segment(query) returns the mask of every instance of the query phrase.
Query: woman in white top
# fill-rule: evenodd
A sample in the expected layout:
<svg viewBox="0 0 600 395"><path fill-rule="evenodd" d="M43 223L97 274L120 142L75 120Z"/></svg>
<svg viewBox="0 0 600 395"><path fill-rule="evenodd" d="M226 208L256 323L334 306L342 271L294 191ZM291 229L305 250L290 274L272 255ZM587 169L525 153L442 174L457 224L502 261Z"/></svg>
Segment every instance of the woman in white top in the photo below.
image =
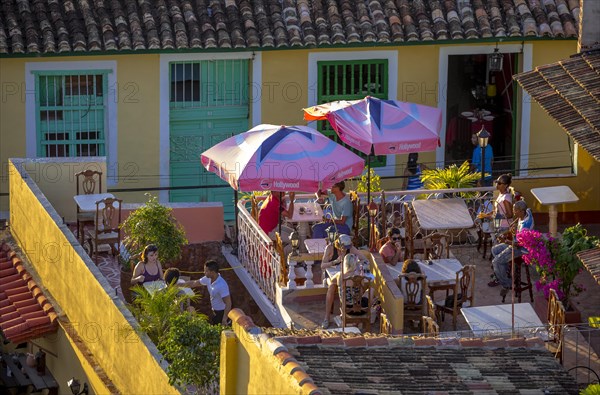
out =
<svg viewBox="0 0 600 395"><path fill-rule="evenodd" d="M508 229L513 216L513 212L512 208L513 204L513 190L510 186L512 179L511 174L502 174L495 182L496 188L499 192L499 196L495 199L494 210L489 216L491 218L502 218L500 229L496 229L499 231Z"/></svg>
<svg viewBox="0 0 600 395"><path fill-rule="evenodd" d="M502 218L499 229L494 230L497 232L503 232L509 229L513 216L513 190L510 186L512 179L512 174L503 174L495 181L496 189L500 192L495 202L494 209L489 218ZM488 282L488 286L493 287L500 285L494 273L493 275L492 273L490 282Z"/></svg>

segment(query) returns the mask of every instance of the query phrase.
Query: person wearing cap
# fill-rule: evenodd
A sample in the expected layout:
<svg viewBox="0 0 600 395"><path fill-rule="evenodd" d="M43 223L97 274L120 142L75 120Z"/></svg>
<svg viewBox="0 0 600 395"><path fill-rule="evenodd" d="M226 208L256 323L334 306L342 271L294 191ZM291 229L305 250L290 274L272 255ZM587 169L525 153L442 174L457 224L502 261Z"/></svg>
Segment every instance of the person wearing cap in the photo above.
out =
<svg viewBox="0 0 600 395"><path fill-rule="evenodd" d="M315 224L312 229L313 233L313 238L326 238L326 229L333 224L337 228L337 233L350 235L353 224L353 206L348 195L343 192L345 188L345 182L341 181L333 185L329 194L319 190L316 194L319 201L325 196L327 196L331 205L331 209L332 217L327 219L323 222Z"/></svg>
<svg viewBox="0 0 600 395"><path fill-rule="evenodd" d="M418 162L418 153L410 153L408 157L408 161L404 173L403 190L411 190L424 189L423 183L421 179L422 171L428 168L423 164Z"/></svg>
<svg viewBox="0 0 600 395"><path fill-rule="evenodd" d="M359 255L349 253L343 257L343 271L344 275L342 280L342 271L335 274L331 279L331 281L327 291L325 311L325 317L321 325L323 329L327 329L329 327L331 316L331 312L333 308L335 294L338 289L338 285L341 281L346 280L360 274L361 265L359 263ZM340 301L344 301L343 295L340 295Z"/></svg>
<svg viewBox="0 0 600 395"><path fill-rule="evenodd" d="M354 254L361 259L362 263L368 264L368 262L356 247L354 247L350 236L343 234L338 236L337 240L332 244L328 244L325 249L321 265L321 269L325 269L340 264L346 255L350 253Z"/></svg>

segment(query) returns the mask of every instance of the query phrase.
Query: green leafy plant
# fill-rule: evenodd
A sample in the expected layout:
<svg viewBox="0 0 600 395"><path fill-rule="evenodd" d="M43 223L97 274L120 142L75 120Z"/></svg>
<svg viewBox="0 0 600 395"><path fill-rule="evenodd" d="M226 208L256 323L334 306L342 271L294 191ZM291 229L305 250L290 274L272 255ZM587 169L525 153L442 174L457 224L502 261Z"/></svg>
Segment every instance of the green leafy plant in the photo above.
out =
<svg viewBox="0 0 600 395"><path fill-rule="evenodd" d="M580 395L600 395L600 384L590 384L584 389L580 391Z"/></svg>
<svg viewBox="0 0 600 395"><path fill-rule="evenodd" d="M169 363L167 373L171 384L182 385L193 385L201 389L214 382L218 376L220 344L220 333L223 328L219 325L211 325L205 316L192 311L185 310L181 307L188 305L191 300L195 300L196 296L189 296L180 292L180 288L175 285L170 285L165 288L151 294L143 287L138 285L132 288L137 295L133 303L132 311L140 326L140 330L146 333Z"/></svg>
<svg viewBox="0 0 600 395"><path fill-rule="evenodd" d="M442 189L472 188L480 178L480 174L471 171L469 163L466 161L459 167L454 164L445 168L427 169L423 171L422 180L426 188L431 190ZM463 192L462 197L468 197Z"/></svg>
<svg viewBox="0 0 600 395"><path fill-rule="evenodd" d="M357 181L356 192L368 192L368 183L369 175L371 180L370 183L370 189L371 193L381 191L381 183L380 176L375 172L373 168L369 168L369 173L365 170L361 176L361 178Z"/></svg>
<svg viewBox="0 0 600 395"><path fill-rule="evenodd" d="M164 337L170 326L170 320L173 316L181 314L181 306L188 304L190 300L195 297L179 293L180 290L178 286L170 285L162 289L151 294L143 286L137 285L132 288L136 295L133 304L132 311L137 320L140 325L140 329L147 334L154 343L158 346Z"/></svg>
<svg viewBox="0 0 600 395"><path fill-rule="evenodd" d="M568 304L570 297L578 294L583 288L575 282L575 277L584 269L581 261L577 258L576 253L592 248L599 243L598 237L588 236L585 228L578 224L565 229L561 240L534 230L523 230L516 235L519 244L527 249L528 253L522 257L527 264L534 265L541 278L536 282L537 289L543 291L548 298L550 289L554 289L560 299Z"/></svg>
<svg viewBox="0 0 600 395"><path fill-rule="evenodd" d="M179 385L186 384L193 384L200 390L211 384L218 378L220 358L220 333L223 328L219 325L211 325L205 316L194 313L188 312L171 317L170 326L158 348L169 363L167 371L171 384Z"/></svg>
<svg viewBox="0 0 600 395"><path fill-rule="evenodd" d="M121 225L126 235L124 240L124 244L130 252L140 252L147 244L153 244L157 246L159 258L162 262L170 262L175 260L180 257L182 247L188 243L183 227L177 221L172 215L172 209L159 203L157 197L147 193L148 201L142 206L132 212L129 216Z"/></svg>

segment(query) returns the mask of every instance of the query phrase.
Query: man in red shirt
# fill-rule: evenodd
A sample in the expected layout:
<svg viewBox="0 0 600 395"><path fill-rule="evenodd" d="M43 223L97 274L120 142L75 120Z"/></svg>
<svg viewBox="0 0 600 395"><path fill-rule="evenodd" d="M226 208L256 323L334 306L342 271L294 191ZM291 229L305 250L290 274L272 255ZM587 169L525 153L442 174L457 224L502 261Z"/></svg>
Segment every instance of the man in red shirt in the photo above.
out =
<svg viewBox="0 0 600 395"><path fill-rule="evenodd" d="M267 199L263 203L258 215L258 223L261 228L271 239L275 239L275 232L279 231L278 227L279 221L279 214L281 211L281 218L292 218L293 214L295 193L290 191L289 195L290 203L286 210L282 199L285 197L285 192L279 192L271 191ZM287 242L292 231L293 230L286 226L281 226L281 237L283 242Z"/></svg>

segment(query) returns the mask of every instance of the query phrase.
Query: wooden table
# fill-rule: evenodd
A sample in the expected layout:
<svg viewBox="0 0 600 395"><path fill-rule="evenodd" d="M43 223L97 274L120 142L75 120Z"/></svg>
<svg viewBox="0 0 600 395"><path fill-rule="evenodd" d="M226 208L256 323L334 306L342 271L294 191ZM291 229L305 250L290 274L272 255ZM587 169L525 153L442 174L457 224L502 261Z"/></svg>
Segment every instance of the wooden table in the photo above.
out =
<svg viewBox="0 0 600 395"><path fill-rule="evenodd" d="M166 288L166 283L162 280L158 280L154 281L143 283L144 288L148 291L151 296L155 294L157 292L165 288ZM192 296L194 295L194 291L190 288L186 287L180 287L181 290L186 294ZM178 283L182 283L185 281L179 278Z"/></svg>
<svg viewBox="0 0 600 395"><path fill-rule="evenodd" d="M459 229L470 228L474 225L473 220L463 199L454 198L448 199L413 200L412 205L421 229L432 231L439 229Z"/></svg>
<svg viewBox="0 0 600 395"><path fill-rule="evenodd" d="M475 336L506 334L511 334L512 330L512 309L511 304L503 304L487 306L462 308L461 312L469 325ZM518 303L514 305L514 332L526 337L541 337L543 340L547 340L547 335L545 327L536 313L533 307L530 303Z"/></svg>
<svg viewBox="0 0 600 395"><path fill-rule="evenodd" d="M93 194L75 195L74 199L80 210L80 212L96 212L96 202L108 198L115 198L114 194L108 193L101 193L99 194Z"/></svg>
<svg viewBox="0 0 600 395"><path fill-rule="evenodd" d="M421 270L421 272L427 276L427 285L429 289L429 294L434 300L434 295L435 291L454 289L456 282L456 272L462 269L463 265L456 259L449 259L421 260L416 260ZM402 264L400 263L395 266L387 265L388 269L395 279L401 274Z"/></svg>
<svg viewBox="0 0 600 395"><path fill-rule="evenodd" d="M543 205L548 205L549 211L549 232L553 237L557 237L557 219L558 213L556 205L560 204L577 202L579 199L568 186L556 186L554 187L532 188L531 192L538 201Z"/></svg>
<svg viewBox="0 0 600 395"><path fill-rule="evenodd" d="M44 375L39 375L36 368L28 366L26 363L27 356L21 353L17 354L10 354L4 353L0 355L6 366L0 369L0 379L7 388L27 387L32 386L37 391L48 389L50 394L57 394L59 385L46 367ZM18 366L13 359L13 355L17 356ZM7 376L7 367L11 372L11 376Z"/></svg>
<svg viewBox="0 0 600 395"><path fill-rule="evenodd" d="M304 244L306 248L306 252L310 254L318 254L323 255L326 247L327 245L327 239L325 238L319 238L317 239L308 239L304 240Z"/></svg>

